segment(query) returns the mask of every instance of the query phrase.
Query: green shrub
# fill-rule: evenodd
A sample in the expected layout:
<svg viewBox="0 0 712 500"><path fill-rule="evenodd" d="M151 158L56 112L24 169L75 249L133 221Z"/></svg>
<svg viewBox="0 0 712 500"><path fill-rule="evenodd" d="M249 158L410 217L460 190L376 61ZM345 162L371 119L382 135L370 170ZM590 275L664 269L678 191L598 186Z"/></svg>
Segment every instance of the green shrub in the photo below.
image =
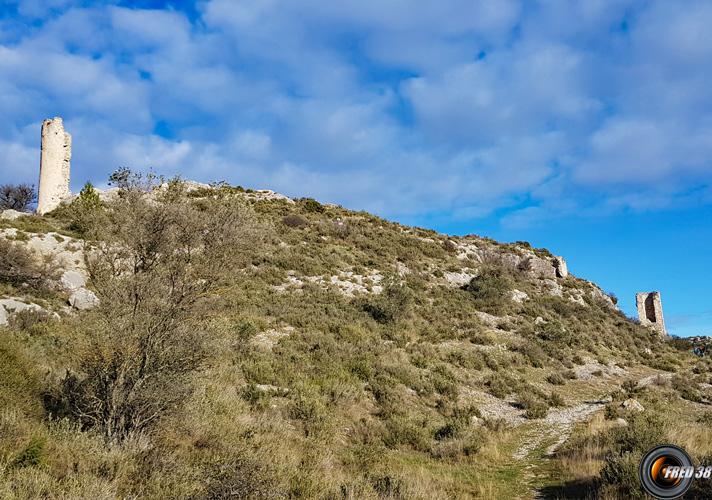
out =
<svg viewBox="0 0 712 500"><path fill-rule="evenodd" d="M549 406L547 402L539 400L528 394L522 397L521 396L519 403L525 411L526 418L531 419L540 419L545 418L548 412Z"/></svg>
<svg viewBox="0 0 712 500"><path fill-rule="evenodd" d="M511 278L502 268L496 267L483 267L480 270L479 274L468 283L465 288L477 302L484 306L495 306L499 305L507 299L509 291L513 288L513 282Z"/></svg>
<svg viewBox="0 0 712 500"><path fill-rule="evenodd" d="M34 436L30 441L26 447L14 457L10 463L10 468L20 468L38 466L42 465L45 459L45 450L46 442L45 438Z"/></svg>
<svg viewBox="0 0 712 500"><path fill-rule="evenodd" d="M485 384L489 393L498 398L503 399L510 394L517 391L519 384L509 376L497 373L490 376Z"/></svg>
<svg viewBox="0 0 712 500"><path fill-rule="evenodd" d="M367 299L362 300L362 307L377 323L386 324L392 323L408 315L413 301L413 295L406 284L400 284L392 281L387 283L382 293L377 295L373 295Z"/></svg>
<svg viewBox="0 0 712 500"><path fill-rule="evenodd" d="M322 213L325 211L325 207L317 201L311 198L301 198L300 202L306 212L315 213Z"/></svg>

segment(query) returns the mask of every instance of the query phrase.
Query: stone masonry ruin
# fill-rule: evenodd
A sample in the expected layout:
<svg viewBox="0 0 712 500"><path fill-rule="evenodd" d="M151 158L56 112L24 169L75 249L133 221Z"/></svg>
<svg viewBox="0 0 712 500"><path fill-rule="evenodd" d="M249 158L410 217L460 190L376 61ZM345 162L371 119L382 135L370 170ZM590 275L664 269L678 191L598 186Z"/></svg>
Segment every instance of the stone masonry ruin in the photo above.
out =
<svg viewBox="0 0 712 500"><path fill-rule="evenodd" d="M564 258L560 256L556 256L554 259L554 266L556 270L556 274L558 278L566 278L568 275L568 271L567 264Z"/></svg>
<svg viewBox="0 0 712 500"><path fill-rule="evenodd" d="M71 136L64 129L62 118L56 117L52 119L48 119L43 122L41 134L41 150L40 173L37 213L41 215L50 212L58 207L62 201L70 196L69 184L70 178L71 144Z"/></svg>
<svg viewBox="0 0 712 500"><path fill-rule="evenodd" d="M662 336L666 336L667 332L664 321L660 293L656 291L651 292L642 292L636 294L636 304L639 320L641 325L648 327L656 331Z"/></svg>

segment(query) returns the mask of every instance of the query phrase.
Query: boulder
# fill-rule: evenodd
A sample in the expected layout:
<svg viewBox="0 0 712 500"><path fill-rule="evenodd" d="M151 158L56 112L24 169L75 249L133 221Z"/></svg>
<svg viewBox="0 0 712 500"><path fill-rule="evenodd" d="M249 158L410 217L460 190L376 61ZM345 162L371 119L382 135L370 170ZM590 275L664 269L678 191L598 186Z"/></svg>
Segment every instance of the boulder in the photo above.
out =
<svg viewBox="0 0 712 500"><path fill-rule="evenodd" d="M529 276L534 278L551 279L557 279L557 271L552 260L535 256L531 257L529 257L528 272Z"/></svg>
<svg viewBox="0 0 712 500"><path fill-rule="evenodd" d="M510 297L512 301L519 303L521 303L529 298L528 294L525 292L521 291L517 289L513 289L510 293Z"/></svg>
<svg viewBox="0 0 712 500"><path fill-rule="evenodd" d="M70 295L68 302L74 308L78 310L86 310L91 309L99 305L99 298L92 292L85 288L79 288Z"/></svg>
<svg viewBox="0 0 712 500"><path fill-rule="evenodd" d="M73 292L81 288L84 288L86 284L86 280L85 276L81 273L75 270L66 270L62 275L60 279L61 284L63 289L70 292Z"/></svg>
<svg viewBox="0 0 712 500"><path fill-rule="evenodd" d="M0 300L0 326L4 326L8 324L9 317L11 314L27 310L31 310L51 314L40 306L32 303L26 303L16 298L6 298ZM55 312L55 317L57 317Z"/></svg>
<svg viewBox="0 0 712 500"><path fill-rule="evenodd" d="M621 403L621 407L631 411L641 412L644 411L644 407L636 400L632 398L626 400Z"/></svg>

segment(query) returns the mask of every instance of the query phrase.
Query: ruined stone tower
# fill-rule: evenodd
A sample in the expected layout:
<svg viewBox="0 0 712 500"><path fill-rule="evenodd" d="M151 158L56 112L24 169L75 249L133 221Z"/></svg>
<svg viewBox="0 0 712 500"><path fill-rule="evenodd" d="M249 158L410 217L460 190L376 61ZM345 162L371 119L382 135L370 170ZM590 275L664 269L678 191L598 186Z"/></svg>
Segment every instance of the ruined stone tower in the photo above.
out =
<svg viewBox="0 0 712 500"><path fill-rule="evenodd" d="M43 122L41 134L41 155L39 189L37 213L41 215L50 212L58 207L62 201L70 195L69 187L71 151L71 136L64 130L62 118L56 117L52 119L48 119Z"/></svg>
<svg viewBox="0 0 712 500"><path fill-rule="evenodd" d="M667 333L664 321L660 293L656 291L652 292L644 292L636 294L636 303L640 324L648 327L656 331L662 336L666 336Z"/></svg>

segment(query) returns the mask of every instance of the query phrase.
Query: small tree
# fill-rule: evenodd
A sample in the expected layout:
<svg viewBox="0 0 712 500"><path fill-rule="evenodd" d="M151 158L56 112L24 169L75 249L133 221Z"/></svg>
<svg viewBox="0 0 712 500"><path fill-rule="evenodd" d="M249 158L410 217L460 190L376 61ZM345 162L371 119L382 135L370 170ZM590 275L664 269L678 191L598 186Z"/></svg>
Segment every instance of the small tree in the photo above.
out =
<svg viewBox="0 0 712 500"><path fill-rule="evenodd" d="M96 214L102 207L102 203L98 193L91 182L87 182L82 189L79 195L71 204L65 212L71 220L69 228L83 235L88 231Z"/></svg>
<svg viewBox="0 0 712 500"><path fill-rule="evenodd" d="M9 184L0 186L0 209L10 209L20 211L28 211L31 205L37 201L37 196L34 185L24 184L15 185Z"/></svg>
<svg viewBox="0 0 712 500"><path fill-rule="evenodd" d="M97 211L86 233L94 245L87 258L87 267L102 305L82 323L89 341L80 352L76 372L67 376L62 385L60 407L85 426L100 429L108 441L116 442L146 430L169 412L179 407L191 390L190 375L200 364L205 354L204 337L198 312L201 302L226 276L226 272L246 264L245 251L253 247L256 233L250 210L235 199L205 201L199 206L180 193L177 185L164 196L151 198L129 178L116 199L107 203L104 210Z"/></svg>

